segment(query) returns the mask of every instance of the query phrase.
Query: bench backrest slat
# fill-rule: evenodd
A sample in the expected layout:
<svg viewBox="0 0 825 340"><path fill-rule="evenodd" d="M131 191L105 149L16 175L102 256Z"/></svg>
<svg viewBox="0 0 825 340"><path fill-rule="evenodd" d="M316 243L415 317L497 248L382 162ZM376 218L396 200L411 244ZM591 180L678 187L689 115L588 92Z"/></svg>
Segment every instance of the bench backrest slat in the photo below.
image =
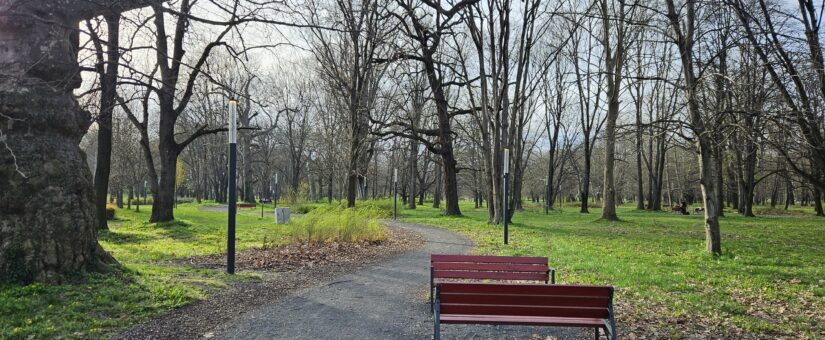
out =
<svg viewBox="0 0 825 340"><path fill-rule="evenodd" d="M431 254L431 262L459 262L482 263L511 263L534 264L547 264L547 257L531 257L509 256L496 256L474 255L458 255L436 254Z"/></svg>
<svg viewBox="0 0 825 340"><path fill-rule="evenodd" d="M608 296L585 296L563 295L540 295L518 294L480 294L458 293L441 293L442 301L446 301L450 303L467 304L511 305L534 305L557 306L607 307L609 300Z"/></svg>
<svg viewBox="0 0 825 340"><path fill-rule="evenodd" d="M438 283L440 311L444 314L497 315L520 316L578 317L587 318L609 318L608 306L612 303L612 288L607 286L549 285L521 284L450 283Z"/></svg>
<svg viewBox="0 0 825 340"><path fill-rule="evenodd" d="M538 272L491 272L469 271L453 271L433 270L433 278L455 279L504 280L530 280L543 281L547 280L547 275L546 271Z"/></svg>
<svg viewBox="0 0 825 340"><path fill-rule="evenodd" d="M585 296L609 296L611 287L607 286L573 285L548 285L526 284L509 284L505 285L501 284L483 283L446 282L437 284L441 286L441 293L447 293L451 292L464 293L511 294L520 295L562 295Z"/></svg>
<svg viewBox="0 0 825 340"><path fill-rule="evenodd" d="M444 262L433 262L432 265L433 269L438 270L462 270L466 271L470 270L479 271L498 271L521 272L546 272L548 268L547 264L535 264L497 263L466 263Z"/></svg>
<svg viewBox="0 0 825 340"><path fill-rule="evenodd" d="M467 304L447 304L445 303L440 305L440 311L441 315L454 314L483 315L522 316L555 317L594 318L601 318L605 319L609 317L607 308L572 307L554 306L531 306L509 305L489 305Z"/></svg>
<svg viewBox="0 0 825 340"><path fill-rule="evenodd" d="M433 270L433 278L452 279L508 280L548 281L548 259L544 257L487 256L467 255L454 255L432 254L431 259L431 266Z"/></svg>

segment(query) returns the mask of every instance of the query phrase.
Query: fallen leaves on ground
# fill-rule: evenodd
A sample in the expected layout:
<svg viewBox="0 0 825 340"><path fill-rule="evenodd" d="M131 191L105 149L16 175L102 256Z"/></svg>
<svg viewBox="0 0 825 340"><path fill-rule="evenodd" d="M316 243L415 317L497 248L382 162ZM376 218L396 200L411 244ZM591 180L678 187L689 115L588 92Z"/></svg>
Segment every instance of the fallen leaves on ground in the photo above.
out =
<svg viewBox="0 0 825 340"><path fill-rule="evenodd" d="M387 240L377 241L363 241L348 243L339 242L321 243L304 243L290 244L273 247L248 249L240 252L236 255L236 268L243 269L285 271L308 267L338 263L349 263L362 262L367 258L385 255L389 253L397 253L417 247L423 243L423 239L417 234L404 230L390 229ZM224 265L225 255L213 255L188 258L184 261L194 265L208 266L207 267Z"/></svg>

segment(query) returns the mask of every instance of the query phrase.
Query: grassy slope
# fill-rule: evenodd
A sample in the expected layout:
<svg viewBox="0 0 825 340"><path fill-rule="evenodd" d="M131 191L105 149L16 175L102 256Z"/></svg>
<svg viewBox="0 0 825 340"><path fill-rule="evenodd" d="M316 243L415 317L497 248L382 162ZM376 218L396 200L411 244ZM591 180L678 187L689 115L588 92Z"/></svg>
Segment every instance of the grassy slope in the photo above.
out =
<svg viewBox="0 0 825 340"><path fill-rule="evenodd" d="M662 212L646 212L624 207L619 210L620 223L597 221L600 209L591 209L591 214L580 214L576 208L568 208L546 215L538 211L518 213L510 230L510 246L502 245L502 227L486 225L486 211L471 209L471 205L462 205L465 217L453 218L441 216L439 211L429 208L402 211L405 221L437 225L458 231L471 237L479 246L478 252L488 254L548 256L551 264L557 268L560 283L611 284L621 289L617 300L630 302L637 310L649 306L664 306L669 319L680 320L700 318L711 323L713 327L744 330L764 334L804 334L810 337L825 333L825 323L822 316L825 311L825 219L811 216L745 218L732 214L722 220L723 257L716 258L704 253L704 230L701 216L683 216Z"/></svg>
<svg viewBox="0 0 825 340"><path fill-rule="evenodd" d="M198 211L196 205L182 204L175 211L178 221L163 225L147 224L150 208L143 206L140 213L123 209L118 211L119 220L109 224L112 230L100 232L100 243L118 259L124 268L124 275L91 275L88 280L60 285L46 285L36 284L25 286L10 285L0 286L0 338L25 338L31 336L42 338L65 336L76 338L96 338L200 298L211 289L223 287L230 281L254 279L254 275L245 272L232 277L219 270L195 269L178 266L169 261L176 258L225 252L226 241L226 213ZM271 222L271 208L264 219L253 213L238 214L237 249L261 246L264 242L278 244L287 240L283 227L277 227Z"/></svg>

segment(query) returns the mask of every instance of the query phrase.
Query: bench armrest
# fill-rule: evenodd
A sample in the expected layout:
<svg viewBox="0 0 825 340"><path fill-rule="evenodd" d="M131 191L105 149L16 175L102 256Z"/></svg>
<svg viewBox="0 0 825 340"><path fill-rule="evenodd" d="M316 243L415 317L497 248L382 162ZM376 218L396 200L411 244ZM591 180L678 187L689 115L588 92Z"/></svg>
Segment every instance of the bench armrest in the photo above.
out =
<svg viewBox="0 0 825 340"><path fill-rule="evenodd" d="M612 340L616 340L617 338L613 304L614 290L612 286L610 289L610 300L608 304L608 318L605 322L605 329L608 339Z"/></svg>

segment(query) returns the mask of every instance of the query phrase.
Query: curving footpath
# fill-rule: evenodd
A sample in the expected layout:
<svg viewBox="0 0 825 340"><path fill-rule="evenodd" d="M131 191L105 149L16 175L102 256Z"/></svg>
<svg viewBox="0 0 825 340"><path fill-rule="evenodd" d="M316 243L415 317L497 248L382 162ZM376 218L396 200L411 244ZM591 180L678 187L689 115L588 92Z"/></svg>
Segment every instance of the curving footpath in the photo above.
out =
<svg viewBox="0 0 825 340"><path fill-rule="evenodd" d="M472 242L461 236L443 229L414 224L388 221L385 225L411 230L424 236L427 244L421 249L403 254L383 263L368 267L338 278L332 282L302 291L242 315L215 337L222 339L431 339L433 327L427 298L429 279L429 255L433 253L467 253L472 247ZM576 329L493 326L442 325L442 335L443 339L563 339L592 338L592 331L584 333Z"/></svg>

